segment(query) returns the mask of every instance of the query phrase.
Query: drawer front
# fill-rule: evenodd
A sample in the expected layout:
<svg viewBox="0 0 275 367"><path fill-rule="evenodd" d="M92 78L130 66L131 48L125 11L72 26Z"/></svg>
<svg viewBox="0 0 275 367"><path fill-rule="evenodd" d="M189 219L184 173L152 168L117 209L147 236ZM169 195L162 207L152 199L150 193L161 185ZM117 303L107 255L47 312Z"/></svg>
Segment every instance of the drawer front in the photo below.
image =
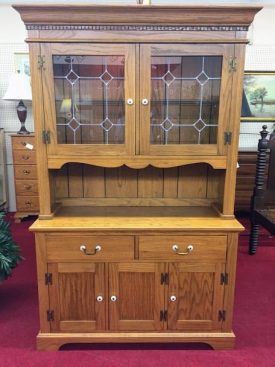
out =
<svg viewBox="0 0 275 367"><path fill-rule="evenodd" d="M38 195L38 184L37 180L29 180L25 179L27 180L16 180L15 184L16 188L16 191L17 195Z"/></svg>
<svg viewBox="0 0 275 367"><path fill-rule="evenodd" d="M16 200L17 211L27 212L31 212L35 213L39 212L39 198L34 196L18 196L17 195Z"/></svg>
<svg viewBox="0 0 275 367"><path fill-rule="evenodd" d="M14 166L14 171L15 179L37 179L37 166L35 165L17 165L19 166Z"/></svg>
<svg viewBox="0 0 275 367"><path fill-rule="evenodd" d="M207 234L204 236L140 236L139 241L139 259L148 259L152 260L156 259L174 261L180 260L190 262L202 262L225 261L226 255L227 236L207 236ZM192 246L192 251L189 250L189 246Z"/></svg>
<svg viewBox="0 0 275 367"><path fill-rule="evenodd" d="M24 165L29 164L36 164L36 152L32 150L14 150L13 153L13 158L14 164L20 164Z"/></svg>
<svg viewBox="0 0 275 367"><path fill-rule="evenodd" d="M48 261L77 261L81 260L86 261L111 261L134 260L134 238L130 236L95 236L83 235L63 234L61 235L47 235L47 257ZM100 249L96 251L99 245Z"/></svg>
<svg viewBox="0 0 275 367"><path fill-rule="evenodd" d="M31 150L31 148L35 150L35 137L33 136L23 135L25 136L12 136L12 144L13 150L18 149L24 149L27 151Z"/></svg>

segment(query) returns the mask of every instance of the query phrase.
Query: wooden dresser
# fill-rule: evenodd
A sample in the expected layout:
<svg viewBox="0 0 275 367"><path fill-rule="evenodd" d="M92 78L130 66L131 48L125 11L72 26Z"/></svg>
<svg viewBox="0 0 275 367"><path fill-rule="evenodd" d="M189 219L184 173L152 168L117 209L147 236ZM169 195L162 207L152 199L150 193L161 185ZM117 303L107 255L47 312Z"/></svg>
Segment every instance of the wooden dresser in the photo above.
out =
<svg viewBox="0 0 275 367"><path fill-rule="evenodd" d="M27 26L31 65L40 201L40 217L31 227L36 239L40 318L40 331L37 337L38 349L53 350L65 343L162 342L205 342L216 348L233 348L235 337L232 326L238 234L244 229L234 216L236 172L246 32L260 6L143 6L139 5L39 6L15 6Z"/></svg>
<svg viewBox="0 0 275 367"><path fill-rule="evenodd" d="M236 186L235 207L235 212L239 214L249 214L250 210L251 202L251 197L252 197L255 184L256 174L257 151L239 151L238 155L238 159L239 167L237 170ZM265 171L265 182L267 177L268 157L267 158L267 163Z"/></svg>
<svg viewBox="0 0 275 367"><path fill-rule="evenodd" d="M0 210L7 210L8 204L7 181L6 162L5 137L4 130L4 129L0 128Z"/></svg>
<svg viewBox="0 0 275 367"><path fill-rule="evenodd" d="M22 218L32 215L38 215L39 211L38 183L37 178L36 149L35 136L31 134L29 135L11 135L14 171L15 184L16 204L15 222L20 222Z"/></svg>

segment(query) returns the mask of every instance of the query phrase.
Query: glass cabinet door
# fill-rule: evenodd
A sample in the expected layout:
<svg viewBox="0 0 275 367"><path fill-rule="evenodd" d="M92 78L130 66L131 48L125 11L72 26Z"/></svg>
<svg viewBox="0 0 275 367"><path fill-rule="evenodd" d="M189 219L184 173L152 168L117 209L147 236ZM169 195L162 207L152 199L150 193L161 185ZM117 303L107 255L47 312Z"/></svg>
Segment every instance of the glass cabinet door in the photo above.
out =
<svg viewBox="0 0 275 367"><path fill-rule="evenodd" d="M109 154L130 154L134 152L135 108L134 104L135 94L134 85L135 77L134 50L132 45L111 45L107 44L91 45L79 45L53 44L51 45L42 45L42 53L45 57L45 70L42 74L44 79L43 83L45 100L45 123L46 129L50 130L51 140L47 150L51 154L90 154L94 155Z"/></svg>
<svg viewBox="0 0 275 367"><path fill-rule="evenodd" d="M141 141L140 150L142 154L165 154L169 155L190 154L204 154L215 155L224 153L224 132L228 122L229 114L230 92L232 80L229 70L229 59L232 55L233 49L231 45L142 45L141 50L141 102L140 106L141 130L146 133Z"/></svg>

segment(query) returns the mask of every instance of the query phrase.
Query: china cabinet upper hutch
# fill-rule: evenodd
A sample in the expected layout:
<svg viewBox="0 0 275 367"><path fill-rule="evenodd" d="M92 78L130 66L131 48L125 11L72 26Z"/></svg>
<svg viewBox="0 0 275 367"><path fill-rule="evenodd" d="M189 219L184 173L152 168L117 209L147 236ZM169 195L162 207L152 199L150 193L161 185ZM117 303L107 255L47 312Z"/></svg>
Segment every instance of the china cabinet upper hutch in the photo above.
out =
<svg viewBox="0 0 275 367"><path fill-rule="evenodd" d="M31 227L36 237L40 312L40 331L37 338L39 349L56 349L64 343L107 342L205 342L216 348L233 348L232 318L238 233L243 229L233 215L243 68L246 32L259 7L235 6L63 6L15 6L27 27L31 66L39 184L40 217Z"/></svg>

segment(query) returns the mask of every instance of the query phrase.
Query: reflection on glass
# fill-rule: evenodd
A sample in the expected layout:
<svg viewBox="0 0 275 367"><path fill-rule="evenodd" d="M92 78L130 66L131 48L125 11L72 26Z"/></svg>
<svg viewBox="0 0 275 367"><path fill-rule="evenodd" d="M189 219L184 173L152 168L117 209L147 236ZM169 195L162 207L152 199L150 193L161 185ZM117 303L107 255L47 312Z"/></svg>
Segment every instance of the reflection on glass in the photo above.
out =
<svg viewBox="0 0 275 367"><path fill-rule="evenodd" d="M124 56L65 56L53 56L53 64L55 95L57 130L57 142L60 144L123 144L125 135L124 72Z"/></svg>
<svg viewBox="0 0 275 367"><path fill-rule="evenodd" d="M151 144L215 144L217 141L217 135L219 108L219 100L222 66L222 56L159 56L151 58L151 131L150 138Z"/></svg>

